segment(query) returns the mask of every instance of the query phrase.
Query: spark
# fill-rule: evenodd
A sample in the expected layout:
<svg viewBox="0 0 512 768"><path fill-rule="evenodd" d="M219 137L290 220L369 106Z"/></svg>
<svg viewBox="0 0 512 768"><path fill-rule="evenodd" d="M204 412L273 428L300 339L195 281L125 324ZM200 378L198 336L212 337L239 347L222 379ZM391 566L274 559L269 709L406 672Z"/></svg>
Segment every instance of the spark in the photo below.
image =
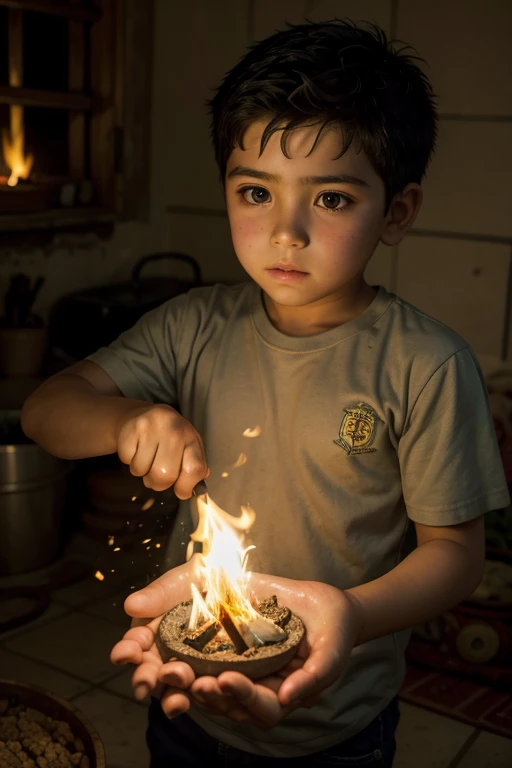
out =
<svg viewBox="0 0 512 768"><path fill-rule="evenodd" d="M134 495L131 499L132 502L136 500L138 498L135 496Z"/></svg>
<svg viewBox="0 0 512 768"><path fill-rule="evenodd" d="M105 577L104 576L98 569L95 574L95 578L99 580L99 581L103 581Z"/></svg>
<svg viewBox="0 0 512 768"><path fill-rule="evenodd" d="M254 438L258 437L261 433L261 428L258 424L254 429L247 428L243 433L243 436L250 438Z"/></svg>
<svg viewBox="0 0 512 768"><path fill-rule="evenodd" d="M108 540L108 543L111 547L114 543L114 537L112 536L110 536Z"/></svg>
<svg viewBox="0 0 512 768"><path fill-rule="evenodd" d="M223 472L221 476L223 478L228 477L228 474L230 473L224 472Z"/></svg>
<svg viewBox="0 0 512 768"><path fill-rule="evenodd" d="M121 548L120 547L116 547L112 550L115 552L120 551Z"/></svg>
<svg viewBox="0 0 512 768"><path fill-rule="evenodd" d="M244 465L247 461L247 456L243 453L241 453L236 461L233 466L233 468L238 468Z"/></svg>
<svg viewBox="0 0 512 768"><path fill-rule="evenodd" d="M155 502L155 500L154 498L150 498L142 505L141 510L144 511L145 511L151 508Z"/></svg>
<svg viewBox="0 0 512 768"><path fill-rule="evenodd" d="M145 544L149 543L151 540L151 538L148 538L144 540L143 539L142 543Z"/></svg>
<svg viewBox="0 0 512 768"><path fill-rule="evenodd" d="M156 543L155 546L156 548L160 548L161 546L161 544L160 543Z"/></svg>

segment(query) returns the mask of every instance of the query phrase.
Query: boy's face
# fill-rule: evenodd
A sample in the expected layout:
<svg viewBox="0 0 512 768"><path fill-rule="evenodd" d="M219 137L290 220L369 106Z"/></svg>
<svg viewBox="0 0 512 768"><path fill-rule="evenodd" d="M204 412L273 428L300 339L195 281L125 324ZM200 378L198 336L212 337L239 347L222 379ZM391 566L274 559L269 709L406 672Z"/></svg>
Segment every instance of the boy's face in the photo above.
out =
<svg viewBox="0 0 512 768"><path fill-rule="evenodd" d="M341 150L340 133L334 129L325 132L313 152L308 155L318 132L318 126L300 127L289 136L287 146L291 160L282 153L280 145L281 131L274 133L259 158L260 140L266 121L251 124L244 137L245 150L235 147L228 161L226 173L226 200L234 247L241 264L254 281L259 284L273 304L285 308L312 306L319 308L335 303L348 304L366 288L362 276L367 263L380 240L385 224L385 185L362 151L358 154L352 146L340 159L334 159Z"/></svg>

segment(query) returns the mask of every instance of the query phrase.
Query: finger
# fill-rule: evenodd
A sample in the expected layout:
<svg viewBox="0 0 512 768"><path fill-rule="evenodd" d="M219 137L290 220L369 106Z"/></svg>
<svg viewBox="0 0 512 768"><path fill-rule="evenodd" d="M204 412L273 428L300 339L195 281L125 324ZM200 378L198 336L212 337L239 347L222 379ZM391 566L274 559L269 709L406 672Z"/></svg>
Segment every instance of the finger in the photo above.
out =
<svg viewBox="0 0 512 768"><path fill-rule="evenodd" d="M123 640L129 641L133 641L139 644L143 651L149 650L155 641L155 635L158 628L159 620L155 620L143 619L144 622L136 626L132 626L124 635ZM134 621L141 621L139 618Z"/></svg>
<svg viewBox="0 0 512 768"><path fill-rule="evenodd" d="M146 652L142 654L142 662L136 667L132 676L132 686L136 700L142 700L151 694L156 687L158 682L158 674L161 664L153 654Z"/></svg>
<svg viewBox="0 0 512 768"><path fill-rule="evenodd" d="M120 437L118 445L118 455L122 463L126 465L130 465L136 453L138 444L138 438L135 429L131 429L127 432L125 429Z"/></svg>
<svg viewBox="0 0 512 768"><path fill-rule="evenodd" d="M163 692L161 696L161 705L165 715L169 718L172 718L178 716L187 712L190 707L190 703L189 696L181 690L170 687L167 687Z"/></svg>
<svg viewBox="0 0 512 768"><path fill-rule="evenodd" d="M124 606L125 612L132 617L141 617L154 616L161 617L170 607L190 598L190 582L194 575L194 565L192 561L177 567L167 572L142 589L129 595L125 601ZM155 629L156 634L160 618L151 622L148 626Z"/></svg>
<svg viewBox="0 0 512 768"><path fill-rule="evenodd" d="M227 672L221 674L218 679L219 686L224 693L231 694L253 717L268 725L276 724L287 714L287 710L281 706L277 694L281 681L276 678L269 678L270 687L254 683L243 675L235 672Z"/></svg>
<svg viewBox="0 0 512 768"><path fill-rule="evenodd" d="M198 701L205 706L211 711L216 710L218 714L226 714L228 710L236 705L236 701L230 696L223 693L218 684L217 678L210 676L203 676L195 680L190 689L191 695Z"/></svg>
<svg viewBox="0 0 512 768"><path fill-rule="evenodd" d="M118 665L131 663L132 664L140 664L142 660L142 649L139 643L132 641L123 639L116 644L112 649L110 655L110 659L111 663Z"/></svg>
<svg viewBox="0 0 512 768"><path fill-rule="evenodd" d="M310 657L306 660L302 668L295 671L284 680L278 694L279 700L283 706L297 704L308 697L312 696L331 685L338 676L337 664L332 662L332 655L322 648L312 650Z"/></svg>
<svg viewBox="0 0 512 768"><path fill-rule="evenodd" d="M136 450L130 462L129 466L131 474L138 477L142 477L148 474L150 470L158 448L158 443L156 443L151 439L139 437Z"/></svg>
<svg viewBox="0 0 512 768"><path fill-rule="evenodd" d="M197 483L204 479L208 473L208 469L202 442L198 435L190 443L186 444L183 453L179 474L174 484L174 491L177 497L181 499L187 499L191 497L193 489Z"/></svg>
<svg viewBox="0 0 512 768"><path fill-rule="evenodd" d="M193 684L195 677L193 670L188 664L178 661L171 661L161 666L158 677L161 682L178 689L188 689Z"/></svg>
<svg viewBox="0 0 512 768"><path fill-rule="evenodd" d="M151 464L143 480L145 486L156 491L161 491L165 490L173 485L180 472L181 456L179 451L170 439L164 444L160 443L155 453Z"/></svg>
<svg viewBox="0 0 512 768"><path fill-rule="evenodd" d="M301 668L304 664L304 659L296 657L290 661L285 667L277 672L275 675L283 679L287 677L293 672Z"/></svg>

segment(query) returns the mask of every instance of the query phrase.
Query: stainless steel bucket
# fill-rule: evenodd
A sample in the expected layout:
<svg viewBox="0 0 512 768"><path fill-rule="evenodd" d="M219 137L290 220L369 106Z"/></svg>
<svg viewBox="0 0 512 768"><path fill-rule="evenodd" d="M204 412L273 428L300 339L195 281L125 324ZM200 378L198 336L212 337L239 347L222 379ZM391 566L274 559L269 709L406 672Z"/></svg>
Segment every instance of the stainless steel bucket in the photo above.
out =
<svg viewBox="0 0 512 768"><path fill-rule="evenodd" d="M63 530L62 519L71 464L50 455L26 438L21 431L19 411L0 411L0 576L19 574L49 565L60 551L63 541Z"/></svg>

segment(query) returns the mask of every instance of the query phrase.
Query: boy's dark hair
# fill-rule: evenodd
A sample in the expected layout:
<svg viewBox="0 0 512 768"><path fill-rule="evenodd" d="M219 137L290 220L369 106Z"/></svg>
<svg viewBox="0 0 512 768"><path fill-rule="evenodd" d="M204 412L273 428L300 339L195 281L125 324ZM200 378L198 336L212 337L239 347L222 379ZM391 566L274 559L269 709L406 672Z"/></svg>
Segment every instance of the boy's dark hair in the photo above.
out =
<svg viewBox="0 0 512 768"><path fill-rule="evenodd" d="M223 184L228 159L235 145L243 148L243 137L250 124L259 119L269 117L261 142L260 155L273 133L283 129L280 146L287 157L286 144L290 131L302 124L319 124L319 131L310 152L314 150L322 133L330 126L338 125L342 128L343 146L339 158L354 141L356 149L362 149L385 184L387 210L393 196L411 182L421 183L435 143L437 119L432 88L426 76L413 61L419 58L403 52L411 47L405 45L397 51L378 26L368 23L361 27L350 20L337 20L293 25L256 44L226 76L209 105L212 119L211 134Z"/></svg>

